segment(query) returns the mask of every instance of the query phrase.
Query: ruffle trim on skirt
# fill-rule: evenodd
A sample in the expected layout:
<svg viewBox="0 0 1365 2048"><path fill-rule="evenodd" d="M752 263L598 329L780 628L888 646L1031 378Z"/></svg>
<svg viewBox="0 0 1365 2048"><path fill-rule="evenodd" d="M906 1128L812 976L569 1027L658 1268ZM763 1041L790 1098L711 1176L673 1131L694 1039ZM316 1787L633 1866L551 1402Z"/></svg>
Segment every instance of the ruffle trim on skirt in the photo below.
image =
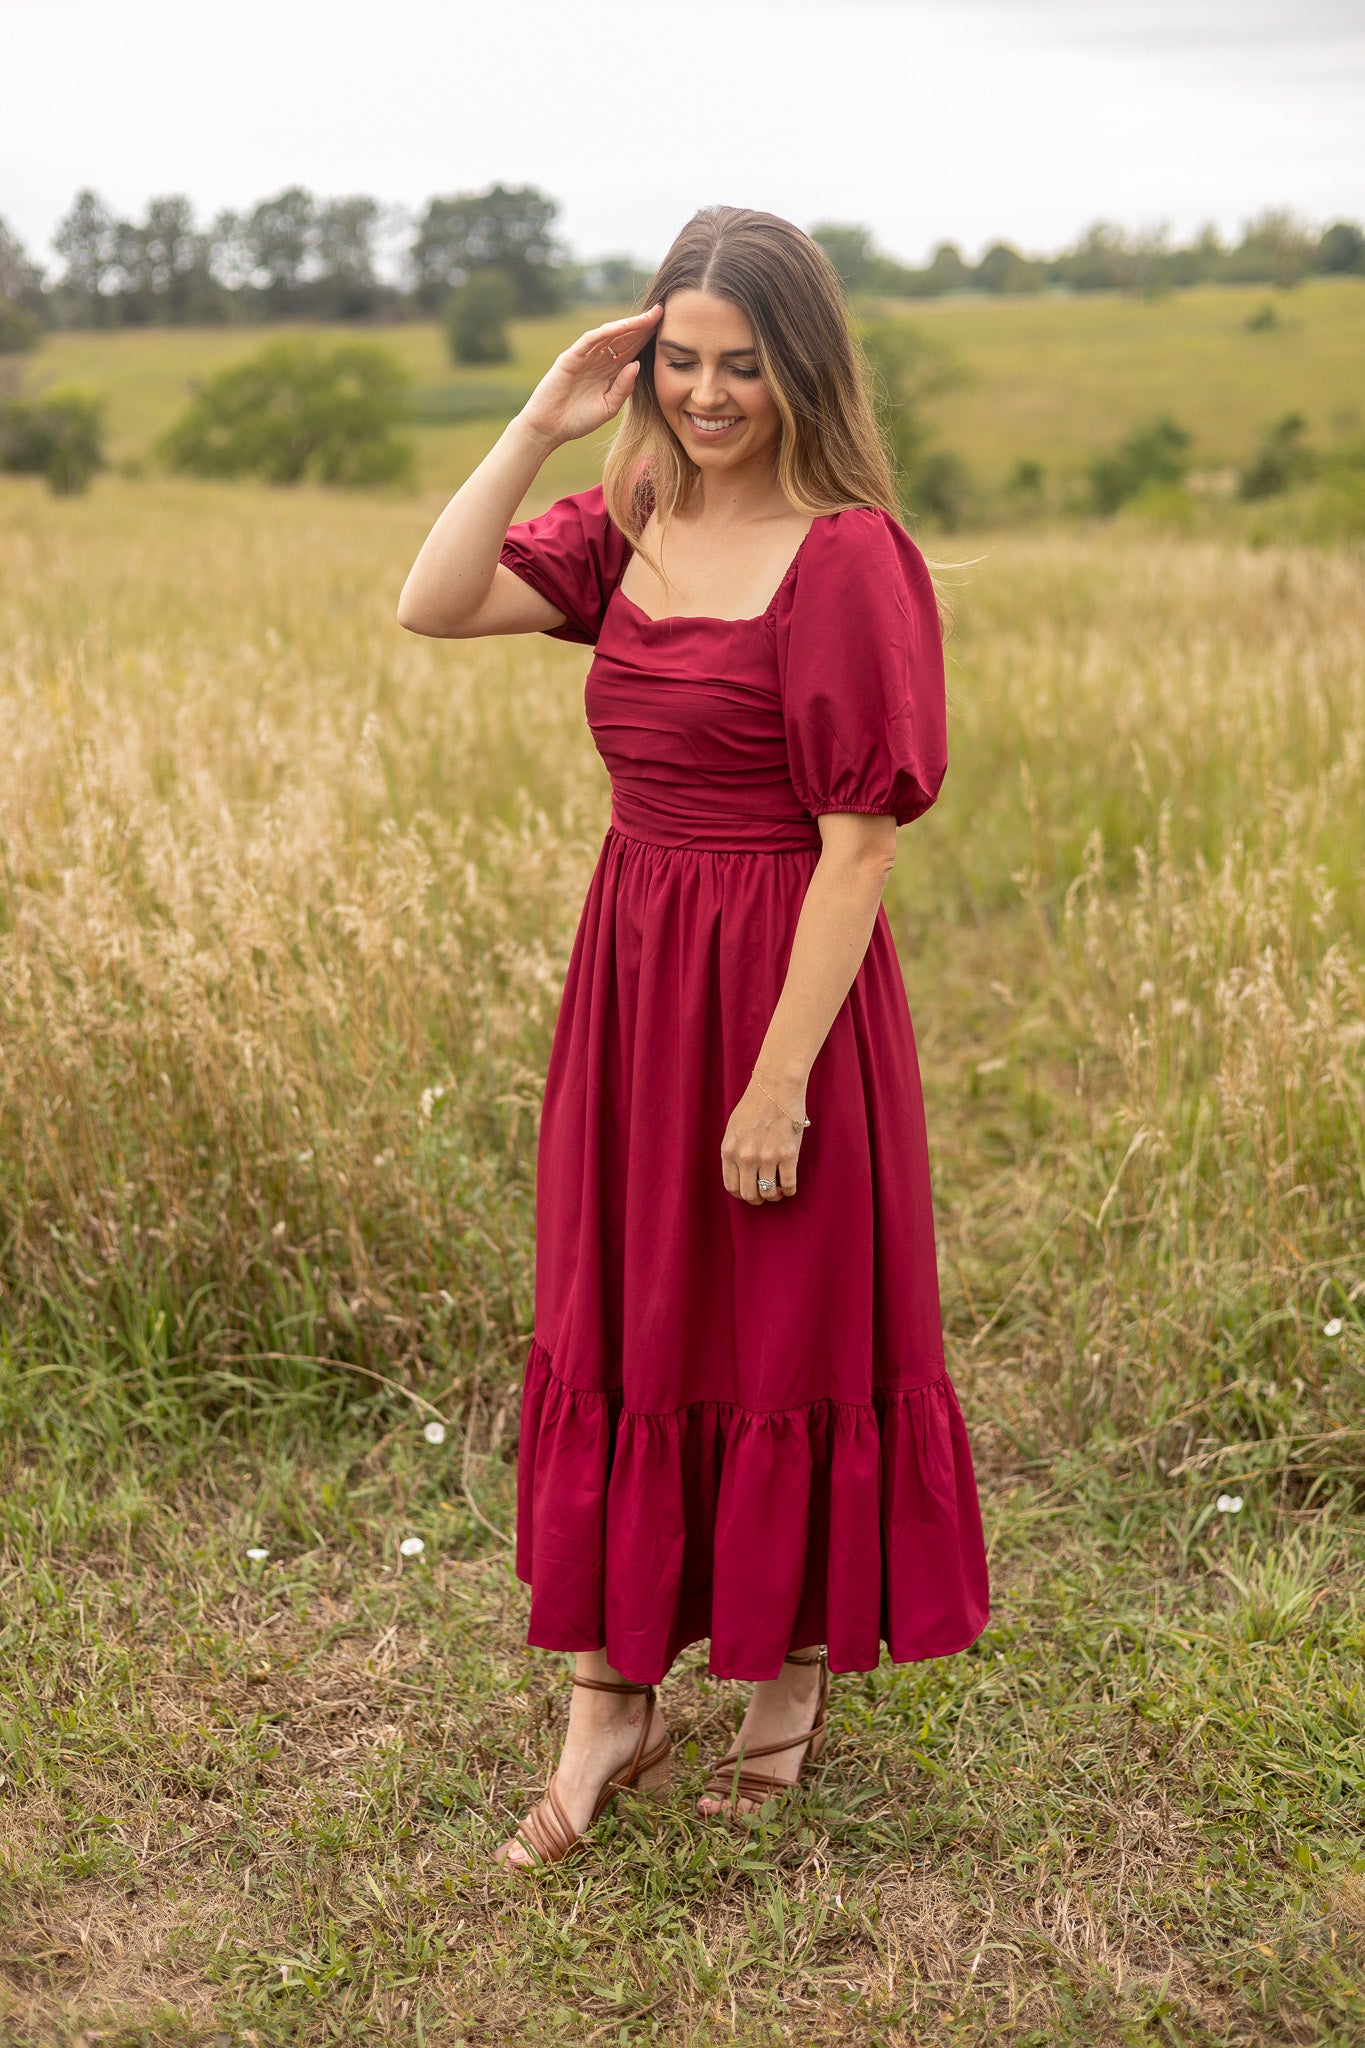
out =
<svg viewBox="0 0 1365 2048"><path fill-rule="evenodd" d="M832 1671L868 1671L878 1664L883 1640L897 1663L950 1654L970 1646L988 1623L988 1578L977 1493L963 1417L948 1374L913 1390L876 1392L868 1405L828 1401L767 1413L701 1401L661 1415L625 1411L620 1396L573 1389L556 1377L547 1348L533 1337L527 1361L519 1441L516 1572L532 1589L528 1643L560 1652L605 1648L610 1663L631 1683L658 1683L682 1647L709 1637L711 1674L750 1681L774 1678L789 1648L824 1642Z"/></svg>

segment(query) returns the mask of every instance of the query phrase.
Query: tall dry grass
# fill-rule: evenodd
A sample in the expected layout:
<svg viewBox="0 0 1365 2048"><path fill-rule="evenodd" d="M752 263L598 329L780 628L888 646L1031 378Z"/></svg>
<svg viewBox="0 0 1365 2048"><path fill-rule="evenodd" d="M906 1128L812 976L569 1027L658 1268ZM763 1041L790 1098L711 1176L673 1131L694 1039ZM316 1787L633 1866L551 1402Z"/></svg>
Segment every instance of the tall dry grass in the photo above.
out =
<svg viewBox="0 0 1365 2048"><path fill-rule="evenodd" d="M248 491L109 482L84 503L57 503L14 483L0 499L3 677L0 1183L5 1339L31 1408L37 1380L129 1416L187 1383L225 1415L261 1389L315 1386L318 1360L419 1386L453 1405L514 1378L532 1309L534 1143L545 1054L578 908L606 820L606 782L581 721L581 654L539 639L452 646L411 639L394 624L395 596L432 508ZM1003 539L959 578L952 672L953 764L938 810L904 836L889 894L925 1055L954 1365L999 1456L1053 1459L1082 1444L1170 1469L1265 1470L1304 1489L1360 1474L1362 1127L1363 590L1358 559L1299 550L1252 552L1107 534Z"/></svg>

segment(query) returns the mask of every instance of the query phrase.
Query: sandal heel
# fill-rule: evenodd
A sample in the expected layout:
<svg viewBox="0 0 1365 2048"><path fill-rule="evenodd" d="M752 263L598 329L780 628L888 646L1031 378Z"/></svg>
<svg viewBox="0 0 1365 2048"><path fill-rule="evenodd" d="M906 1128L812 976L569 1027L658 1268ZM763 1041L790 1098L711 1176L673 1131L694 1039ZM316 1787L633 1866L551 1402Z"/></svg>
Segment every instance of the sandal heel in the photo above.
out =
<svg viewBox="0 0 1365 2048"><path fill-rule="evenodd" d="M671 1760L667 1757L646 1771L636 1780L632 1789L645 1796L660 1797L667 1793L671 1780Z"/></svg>

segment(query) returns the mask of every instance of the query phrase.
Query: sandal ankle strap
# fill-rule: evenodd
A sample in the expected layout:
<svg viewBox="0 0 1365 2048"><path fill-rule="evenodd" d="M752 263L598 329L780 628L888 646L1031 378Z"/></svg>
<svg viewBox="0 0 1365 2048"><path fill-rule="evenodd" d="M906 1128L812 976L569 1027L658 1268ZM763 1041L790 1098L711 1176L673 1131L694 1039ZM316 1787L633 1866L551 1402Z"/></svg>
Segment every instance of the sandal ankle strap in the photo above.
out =
<svg viewBox="0 0 1365 2048"><path fill-rule="evenodd" d="M784 1657L783 1662L797 1666L798 1668L818 1666L825 1661L826 1652L823 1647L817 1650L815 1656L796 1656L789 1654Z"/></svg>
<svg viewBox="0 0 1365 2048"><path fill-rule="evenodd" d="M653 1685L638 1685L626 1682L604 1681L574 1675L571 1681L573 1685L605 1692L626 1695L636 1694L641 1695L654 1693Z"/></svg>

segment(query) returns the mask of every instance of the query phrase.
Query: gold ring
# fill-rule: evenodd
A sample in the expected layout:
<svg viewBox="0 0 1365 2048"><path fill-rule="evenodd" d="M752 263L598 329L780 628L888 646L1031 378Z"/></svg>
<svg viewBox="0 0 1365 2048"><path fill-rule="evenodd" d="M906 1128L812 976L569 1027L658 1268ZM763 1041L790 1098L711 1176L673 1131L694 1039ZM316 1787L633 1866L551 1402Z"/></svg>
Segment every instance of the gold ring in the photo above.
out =
<svg viewBox="0 0 1365 2048"><path fill-rule="evenodd" d="M616 351L612 349L610 344L603 344L614 361L619 359Z"/></svg>

